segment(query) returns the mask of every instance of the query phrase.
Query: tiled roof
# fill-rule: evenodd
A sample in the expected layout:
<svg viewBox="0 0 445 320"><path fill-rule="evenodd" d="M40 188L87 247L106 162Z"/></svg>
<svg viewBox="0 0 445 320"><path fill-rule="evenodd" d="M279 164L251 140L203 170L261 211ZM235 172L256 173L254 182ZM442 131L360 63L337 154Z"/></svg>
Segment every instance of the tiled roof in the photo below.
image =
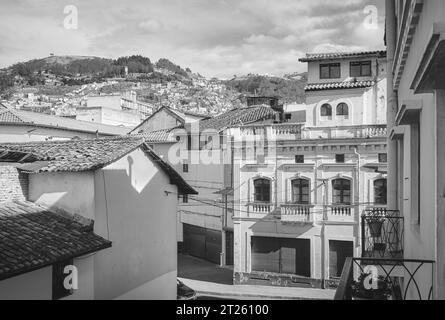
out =
<svg viewBox="0 0 445 320"><path fill-rule="evenodd" d="M139 137L144 138L147 143L177 143L176 139L172 136L172 131L177 128L172 128L174 129L168 129L150 132L143 133L133 135Z"/></svg>
<svg viewBox="0 0 445 320"><path fill-rule="evenodd" d="M305 91L309 92L310 91L334 90L347 89L363 88L372 87L375 83L375 81L346 81L344 82L335 82L325 83L313 84L309 84L305 87Z"/></svg>
<svg viewBox="0 0 445 320"><path fill-rule="evenodd" d="M58 262L85 255L111 247L111 242L93 233L91 227L87 227L74 220L52 212L31 202L0 203L0 280L2 280L51 265Z"/></svg>
<svg viewBox="0 0 445 320"><path fill-rule="evenodd" d="M160 108L155 112L149 116L141 123L132 130L130 132L131 134L140 132L140 128L156 115L162 111L165 111L177 119L180 123L185 124L185 116L180 112L179 111L166 106L163 106Z"/></svg>
<svg viewBox="0 0 445 320"><path fill-rule="evenodd" d="M51 128L55 128L63 130L67 130L88 133L96 133L96 130L99 134L112 136L115 135L123 135L128 133L131 129L120 127L107 125L91 122L76 120L64 117L55 116L39 113L13 109L9 108L0 108L0 125L24 125Z"/></svg>
<svg viewBox="0 0 445 320"><path fill-rule="evenodd" d="M129 137L115 137L109 138L86 140L53 141L47 142L12 143L0 144L0 153L2 150L17 151L33 154L39 156L41 161L45 161L41 167L37 172L77 172L93 170L103 167L113 162L139 147L145 141L141 138Z"/></svg>
<svg viewBox="0 0 445 320"><path fill-rule="evenodd" d="M177 185L181 193L186 194L193 194L195 195L199 193L185 181L177 171L166 162L162 159L150 148L145 144L143 146L144 151L150 156L152 160L160 166L168 175L170 179L170 183Z"/></svg>
<svg viewBox="0 0 445 320"><path fill-rule="evenodd" d="M118 160L138 148L142 148L161 168L169 177L172 184L176 184L182 193L191 194L198 194L172 167L157 156L154 151L147 147L144 138L135 136L122 136L118 137L84 140L55 141L47 142L11 143L0 144L0 154L15 154L12 152L28 153L37 159L37 161L20 165L19 169L31 173L54 172L80 172L100 169Z"/></svg>
<svg viewBox="0 0 445 320"><path fill-rule="evenodd" d="M301 62L309 62L326 60L345 59L353 58L370 57L379 57L383 58L386 57L386 51L381 50L379 51L374 51L352 52L348 52L326 53L311 53L307 54L305 58L298 59Z"/></svg>
<svg viewBox="0 0 445 320"><path fill-rule="evenodd" d="M200 121L200 130L213 129L220 131L230 127L235 126L244 125L261 121L266 120L273 119L278 113L269 106L263 105L259 105L261 106L256 106L234 109L218 116L205 120Z"/></svg>

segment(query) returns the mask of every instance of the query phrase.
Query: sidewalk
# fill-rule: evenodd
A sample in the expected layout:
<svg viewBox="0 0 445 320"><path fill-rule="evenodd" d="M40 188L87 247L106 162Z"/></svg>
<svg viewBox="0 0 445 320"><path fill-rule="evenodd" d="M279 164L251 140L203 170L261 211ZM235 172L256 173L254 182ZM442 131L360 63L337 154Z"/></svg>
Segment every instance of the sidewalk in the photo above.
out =
<svg viewBox="0 0 445 320"><path fill-rule="evenodd" d="M276 287L249 285L228 285L202 281L180 278L181 281L186 285L196 291L199 296L207 296L248 300L264 299L277 300L333 300L335 294L334 290L313 289L305 288L298 288Z"/></svg>

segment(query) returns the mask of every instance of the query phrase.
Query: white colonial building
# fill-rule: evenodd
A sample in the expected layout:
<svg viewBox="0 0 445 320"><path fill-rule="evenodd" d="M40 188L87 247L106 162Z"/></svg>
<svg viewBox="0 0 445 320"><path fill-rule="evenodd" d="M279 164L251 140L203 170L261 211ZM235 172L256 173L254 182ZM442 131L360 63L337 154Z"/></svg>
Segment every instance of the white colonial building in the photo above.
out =
<svg viewBox="0 0 445 320"><path fill-rule="evenodd" d="M372 52L337 54L312 54L300 60L309 64L309 70L306 105L286 106L284 116L285 124L245 125L227 131L234 138L233 166L234 178L234 269L236 283L249 283L317 287L335 285L341 274L345 259L375 248L367 247L371 240L361 233L361 215L369 208L386 206L386 52Z"/></svg>

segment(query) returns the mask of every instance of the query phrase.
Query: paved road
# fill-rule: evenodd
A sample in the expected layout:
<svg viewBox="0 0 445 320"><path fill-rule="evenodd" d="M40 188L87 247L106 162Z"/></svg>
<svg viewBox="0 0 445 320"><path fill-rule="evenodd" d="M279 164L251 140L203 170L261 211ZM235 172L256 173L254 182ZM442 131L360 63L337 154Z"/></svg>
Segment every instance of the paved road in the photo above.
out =
<svg viewBox="0 0 445 320"><path fill-rule="evenodd" d="M326 300L332 300L336 292L332 290L313 289L307 288L289 288L265 286L247 285L233 285L233 270L222 268L218 266L189 256L178 255L178 277L189 287L197 292L199 300L223 299L240 300L254 300L271 299L278 300L283 299L288 300L292 299L299 300L307 299Z"/></svg>
<svg viewBox="0 0 445 320"><path fill-rule="evenodd" d="M209 262L186 255L181 255L181 253L178 257L178 277L188 279L211 282L221 284L233 285L233 270L226 268L221 268L218 266Z"/></svg>

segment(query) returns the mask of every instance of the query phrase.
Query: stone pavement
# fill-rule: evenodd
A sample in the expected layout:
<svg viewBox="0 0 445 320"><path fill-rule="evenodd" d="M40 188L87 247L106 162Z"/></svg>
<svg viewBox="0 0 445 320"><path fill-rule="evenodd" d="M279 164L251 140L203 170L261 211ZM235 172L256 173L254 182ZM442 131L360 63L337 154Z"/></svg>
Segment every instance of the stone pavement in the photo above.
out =
<svg viewBox="0 0 445 320"><path fill-rule="evenodd" d="M179 278L183 283L197 292L198 296L206 296L228 298L244 300L257 300L261 299L276 300L333 300L335 294L335 290L329 290L305 288L297 288L277 287L250 285L228 285L183 278Z"/></svg>

